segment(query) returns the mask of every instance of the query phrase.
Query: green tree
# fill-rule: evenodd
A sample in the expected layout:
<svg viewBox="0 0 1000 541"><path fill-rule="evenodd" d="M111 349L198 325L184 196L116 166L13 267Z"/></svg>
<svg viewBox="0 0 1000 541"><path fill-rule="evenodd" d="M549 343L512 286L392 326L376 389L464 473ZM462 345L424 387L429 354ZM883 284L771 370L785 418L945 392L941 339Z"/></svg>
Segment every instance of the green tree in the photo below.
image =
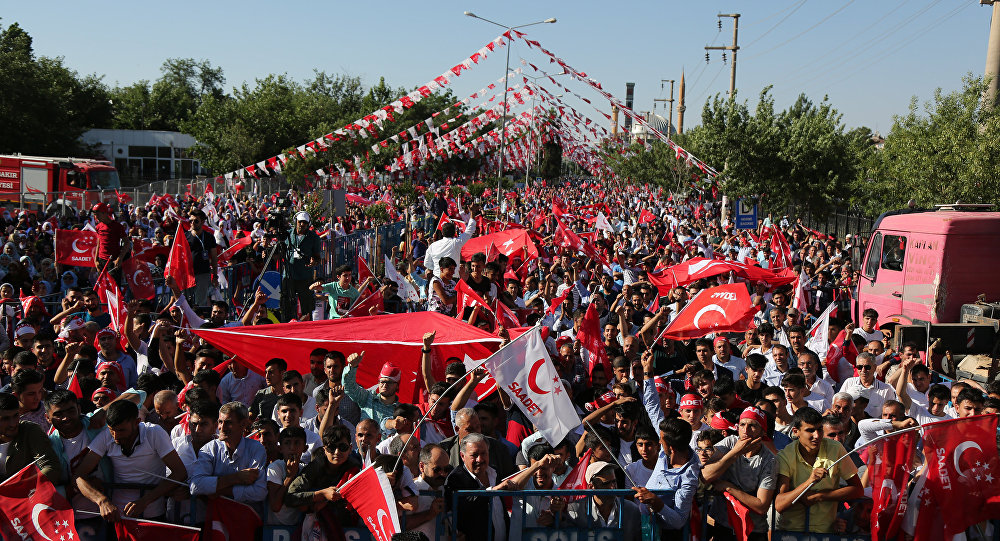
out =
<svg viewBox="0 0 1000 541"><path fill-rule="evenodd" d="M937 88L932 99L923 105L922 113L916 97L912 98L908 114L894 117L894 123L881 151L866 154L854 184L854 197L857 202L872 213L903 207L911 197L921 206L960 201L968 203L1000 203L1000 124L1000 109L986 106L982 97L987 85L983 79L968 75L963 80L963 89L947 93Z"/></svg>
<svg viewBox="0 0 1000 541"><path fill-rule="evenodd" d="M49 154L64 155L83 154L87 151L78 140L88 128L105 125L110 114L108 91L99 76L80 77L76 72L65 67L62 58L35 57L32 38L15 22L0 31L0 127L0 152L19 152L27 154Z"/></svg>

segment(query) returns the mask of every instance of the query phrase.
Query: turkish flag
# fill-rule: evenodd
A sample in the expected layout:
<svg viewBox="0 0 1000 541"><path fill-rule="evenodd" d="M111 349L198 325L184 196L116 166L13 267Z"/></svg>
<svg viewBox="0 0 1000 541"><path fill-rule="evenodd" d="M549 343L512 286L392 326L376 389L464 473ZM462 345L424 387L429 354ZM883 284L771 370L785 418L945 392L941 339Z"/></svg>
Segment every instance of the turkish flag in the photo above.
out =
<svg viewBox="0 0 1000 541"><path fill-rule="evenodd" d="M217 261L218 267L223 267L228 266L231 259L244 248L248 246L252 243L251 237L247 235L236 239L226 250L219 254Z"/></svg>
<svg viewBox="0 0 1000 541"><path fill-rule="evenodd" d="M115 529L119 541L198 541L200 534L200 529L195 527L183 526L158 522L127 518L123 517L123 519L115 523Z"/></svg>
<svg viewBox="0 0 1000 541"><path fill-rule="evenodd" d="M152 275L146 262L134 258L127 258L123 265L126 281L135 298L146 299L152 299L155 295L155 287L153 283Z"/></svg>
<svg viewBox="0 0 1000 541"><path fill-rule="evenodd" d="M43 475L33 462L0 484L0 531L5 539L57 539L61 536L65 539L79 539L75 527L73 510L66 498L59 494L52 483Z"/></svg>
<svg viewBox="0 0 1000 541"><path fill-rule="evenodd" d="M548 314L554 314L559 306L561 305L572 292L572 287L567 287L562 294L552 300L547 311Z"/></svg>
<svg viewBox="0 0 1000 541"><path fill-rule="evenodd" d="M845 357L853 365L858 353L857 348L850 339L845 330L841 330L829 347L826 353L825 362L827 372L831 378L840 383L838 372L838 364L841 357Z"/></svg>
<svg viewBox="0 0 1000 541"><path fill-rule="evenodd" d="M871 518L871 534L873 540L880 541L897 538L907 507L907 490L910 477L910 469L918 438L917 432L913 431L885 439L873 445L874 452L869 453L869 469L871 473L873 506Z"/></svg>
<svg viewBox="0 0 1000 541"><path fill-rule="evenodd" d="M150 263L155 263L155 256L161 254L165 256L169 256L169 248L164 246L156 245L149 241L139 239L133 242L133 253L132 257Z"/></svg>
<svg viewBox="0 0 1000 541"><path fill-rule="evenodd" d="M501 325L507 328L513 328L520 327L521 324L517 316L505 305L497 298L496 305L496 313L498 317L498 330Z"/></svg>
<svg viewBox="0 0 1000 541"><path fill-rule="evenodd" d="M96 232L83 230L79 231L57 229L55 236L55 249L56 263L73 266L96 267L96 252L98 244L98 237Z"/></svg>
<svg viewBox="0 0 1000 541"><path fill-rule="evenodd" d="M390 541L393 535L401 531L396 504L392 489L384 472L370 465L342 485L338 490L339 494L353 507L369 530L376 541Z"/></svg>
<svg viewBox="0 0 1000 541"><path fill-rule="evenodd" d="M723 492L727 502L726 508L730 526L736 535L737 541L747 541L749 535L753 530L753 521L750 515L753 511L737 500L729 492Z"/></svg>
<svg viewBox="0 0 1000 541"><path fill-rule="evenodd" d="M996 442L998 415L981 415L932 423L924 425L924 454L928 459L926 488L937 505L937 513L943 517L944 536L950 538L972 525L988 519L1000 517L1000 462ZM943 537L936 532L921 532L927 539Z"/></svg>
<svg viewBox="0 0 1000 541"><path fill-rule="evenodd" d="M585 490L589 489L585 474L590 462L593 449L588 449L567 476L559 487L560 490ZM569 502L580 500L586 497L585 495L576 495L574 496L567 496L566 499Z"/></svg>
<svg viewBox="0 0 1000 541"><path fill-rule="evenodd" d="M495 318L495 314L486 301L463 280L459 279L455 289L457 296L457 301L456 306L458 319L462 319L465 307L473 307L477 305L481 306L485 311Z"/></svg>
<svg viewBox="0 0 1000 541"><path fill-rule="evenodd" d="M655 220L655 216L647 209L643 208L638 219L638 224L640 225L652 222Z"/></svg>
<svg viewBox="0 0 1000 541"><path fill-rule="evenodd" d="M354 305L344 317L360 317L373 315L377 315L384 312L384 297L381 290L377 290ZM370 312L372 308L376 308L374 314Z"/></svg>
<svg viewBox="0 0 1000 541"><path fill-rule="evenodd" d="M196 284L193 268L193 263L191 251L187 240L186 235L182 229L178 228L177 233L174 238L164 272L164 276L173 276L178 286L181 290L185 290L194 287Z"/></svg>
<svg viewBox="0 0 1000 541"><path fill-rule="evenodd" d="M374 278L374 275L365 259L359 255L357 257L358 279L359 284L364 282L367 278Z"/></svg>
<svg viewBox="0 0 1000 541"><path fill-rule="evenodd" d="M208 500L205 523L202 530L202 541L213 541L250 540L255 539L255 533L263 524L260 517L254 509L247 505L228 498L220 497L213 497Z"/></svg>
<svg viewBox="0 0 1000 541"><path fill-rule="evenodd" d="M710 333L742 332L749 328L757 311L744 284L727 284L703 290L680 311L663 332L663 336L671 339L682 340L702 337Z"/></svg>
<svg viewBox="0 0 1000 541"><path fill-rule="evenodd" d="M583 349L587 350L589 359L587 370L587 380L589 381L594 369L598 366L602 367L607 381L612 381L609 358L603 342L599 315L597 312L595 303L590 303L585 314L576 337L581 343Z"/></svg>
<svg viewBox="0 0 1000 541"><path fill-rule="evenodd" d="M753 282L763 281L772 286L786 285L795 281L796 275L791 271L787 269L777 273L755 266L728 260L721 260L701 258L693 258L682 263L648 275L650 282L657 286L661 296L668 296L672 288L689 284L701 279L707 278L732 271L738 276Z"/></svg>

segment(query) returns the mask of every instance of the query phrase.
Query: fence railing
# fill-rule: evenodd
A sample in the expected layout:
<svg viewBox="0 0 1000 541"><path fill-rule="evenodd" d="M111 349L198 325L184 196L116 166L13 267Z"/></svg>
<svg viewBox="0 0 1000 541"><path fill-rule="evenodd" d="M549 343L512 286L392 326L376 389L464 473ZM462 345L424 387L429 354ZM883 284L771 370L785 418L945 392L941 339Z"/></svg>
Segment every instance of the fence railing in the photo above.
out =
<svg viewBox="0 0 1000 541"><path fill-rule="evenodd" d="M791 207L788 213L790 219L802 218L803 225L827 235L835 235L842 243L848 233L859 240L852 243L856 248L851 252L852 268L859 269L864 250L876 218L855 212L839 209L832 212L822 219L803 209Z"/></svg>

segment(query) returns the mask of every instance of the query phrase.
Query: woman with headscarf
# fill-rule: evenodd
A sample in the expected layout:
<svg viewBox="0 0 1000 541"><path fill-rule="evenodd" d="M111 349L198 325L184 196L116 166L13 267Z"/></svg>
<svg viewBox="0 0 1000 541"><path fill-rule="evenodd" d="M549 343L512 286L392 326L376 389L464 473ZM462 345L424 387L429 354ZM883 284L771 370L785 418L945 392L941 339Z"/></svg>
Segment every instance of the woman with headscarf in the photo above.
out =
<svg viewBox="0 0 1000 541"><path fill-rule="evenodd" d="M38 271L35 267L33 262L30 256L25 255L20 257L19 261L30 278L33 279L39 275Z"/></svg>
<svg viewBox="0 0 1000 541"><path fill-rule="evenodd" d="M67 294L69 289L78 285L78 278L76 274L71 270L67 270L62 273L60 280L60 290L63 296Z"/></svg>

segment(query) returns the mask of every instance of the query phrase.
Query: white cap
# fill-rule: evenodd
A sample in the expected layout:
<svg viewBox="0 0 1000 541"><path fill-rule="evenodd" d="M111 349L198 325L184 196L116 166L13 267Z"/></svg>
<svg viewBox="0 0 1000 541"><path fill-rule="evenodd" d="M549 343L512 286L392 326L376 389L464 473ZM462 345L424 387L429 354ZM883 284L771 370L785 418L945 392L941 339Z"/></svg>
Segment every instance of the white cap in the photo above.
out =
<svg viewBox="0 0 1000 541"><path fill-rule="evenodd" d="M300 221L304 221L308 222L311 221L310 215L306 212L305 211L301 211L295 215L295 220L296 222Z"/></svg>
<svg viewBox="0 0 1000 541"><path fill-rule="evenodd" d="M862 398L866 400L870 400L870 389L858 386L860 387L855 387L848 391L852 398L856 401Z"/></svg>

